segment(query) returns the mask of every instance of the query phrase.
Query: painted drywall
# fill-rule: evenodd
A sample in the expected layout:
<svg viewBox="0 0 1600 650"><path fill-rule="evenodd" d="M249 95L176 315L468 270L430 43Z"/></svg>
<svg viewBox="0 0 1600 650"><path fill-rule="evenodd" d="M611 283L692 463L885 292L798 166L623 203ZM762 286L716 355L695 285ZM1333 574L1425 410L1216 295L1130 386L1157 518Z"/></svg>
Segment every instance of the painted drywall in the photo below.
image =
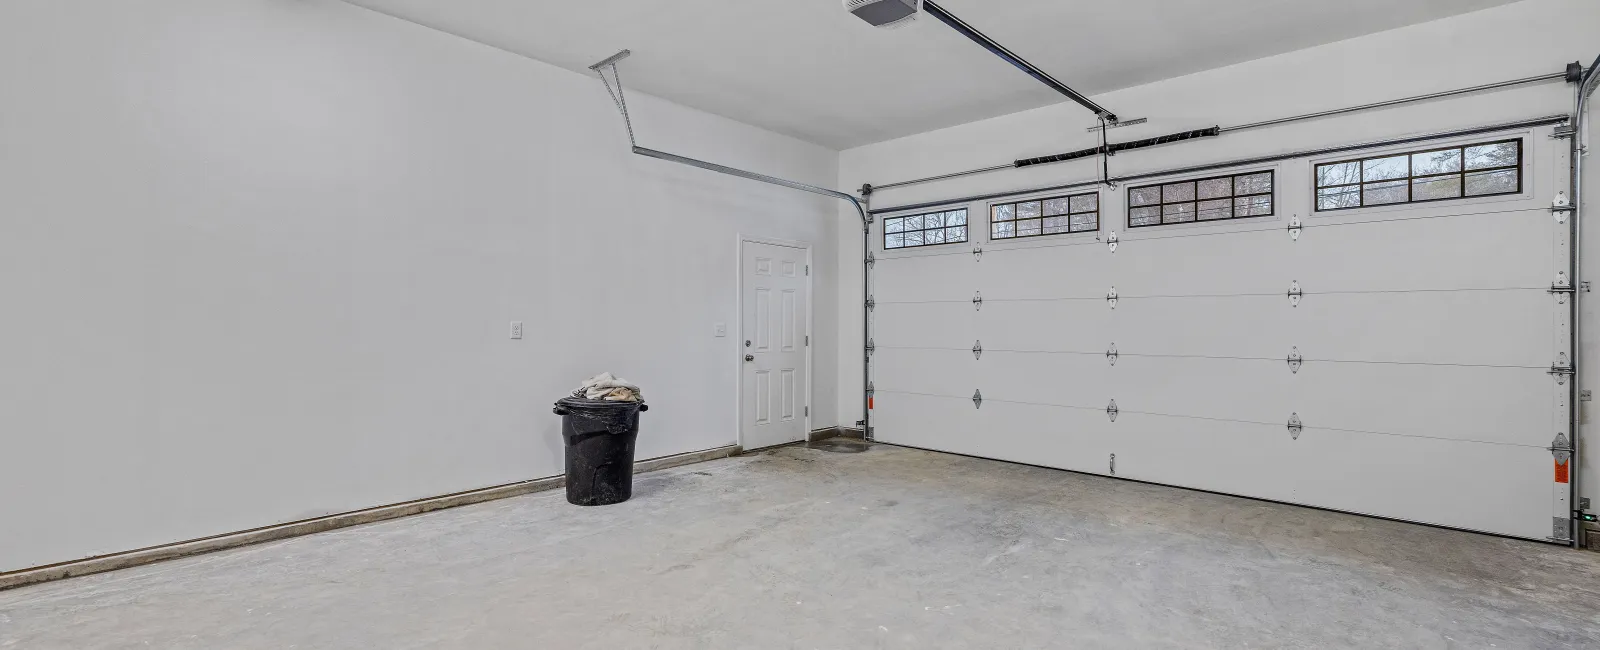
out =
<svg viewBox="0 0 1600 650"><path fill-rule="evenodd" d="M815 243L816 375L835 377L835 229L832 200L630 155L619 118L599 81L333 0L8 0L0 11L0 391L0 572L546 476L562 472L562 445L550 404L586 376L606 369L640 382L649 400L638 456L652 457L734 444L737 372L736 243L739 233ZM821 185L837 178L837 152L637 94L629 97L642 144ZM833 381L816 382L813 426L835 425ZM525 339L509 340L509 322L526 321ZM728 323L729 337L713 338L715 322Z"/></svg>
<svg viewBox="0 0 1600 650"><path fill-rule="evenodd" d="M1148 117L1149 124L1113 130L1112 141L1124 141L1216 125L1227 126L1556 72L1579 58L1587 65L1600 50L1600 3L1578 0L1526 0L1522 2L1105 94L1094 99L1125 118ZM1330 145L1351 143L1571 112L1572 87L1555 82L1501 91L1225 135L1216 139L1127 153L1111 159L1112 175L1152 171ZM859 187L1006 163L1011 160L1095 146L1099 137L1085 132L1093 117L1074 104L1063 104L841 152L840 187ZM862 238L854 216L840 210L839 409L842 419L858 419L861 384L861 265ZM1085 160L878 192L871 198L875 208L1095 179L1099 160ZM1586 266L1600 269L1600 228L1586 231ZM1600 472L1600 453L1591 446L1584 449L1579 474ZM1590 334L1582 354L1589 364L1600 364L1600 336ZM1600 334L1594 299L1584 309L1587 331ZM1600 479L1584 483L1583 494L1600 498ZM1585 373L1586 382L1600 381L1600 374Z"/></svg>

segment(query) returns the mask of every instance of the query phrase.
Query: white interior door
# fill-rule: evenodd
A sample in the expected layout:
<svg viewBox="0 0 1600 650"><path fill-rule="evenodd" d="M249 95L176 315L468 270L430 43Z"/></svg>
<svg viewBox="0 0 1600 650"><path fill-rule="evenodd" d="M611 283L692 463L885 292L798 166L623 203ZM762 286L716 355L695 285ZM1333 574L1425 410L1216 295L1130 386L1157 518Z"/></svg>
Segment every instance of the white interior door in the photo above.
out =
<svg viewBox="0 0 1600 650"><path fill-rule="evenodd" d="M807 250L803 248L745 241L741 247L742 324L741 329L741 444L746 450L800 441L805 437L808 418L808 398L809 292Z"/></svg>

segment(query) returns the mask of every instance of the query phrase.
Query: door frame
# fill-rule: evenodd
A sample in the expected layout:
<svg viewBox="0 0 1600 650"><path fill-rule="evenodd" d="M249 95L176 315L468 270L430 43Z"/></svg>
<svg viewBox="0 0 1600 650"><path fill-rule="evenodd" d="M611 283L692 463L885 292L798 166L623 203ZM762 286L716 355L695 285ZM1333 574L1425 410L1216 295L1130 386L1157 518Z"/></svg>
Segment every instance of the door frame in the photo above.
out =
<svg viewBox="0 0 1600 650"><path fill-rule="evenodd" d="M744 340L743 323L744 293L743 258L747 243L771 245L803 250L805 254L805 264L807 271L805 276L806 306L804 337L806 341L804 359L807 381L804 392L803 427L801 442L812 432L812 416L809 411L813 398L814 373L813 368L813 351L815 346L809 344L809 337L814 328L814 277L809 271L813 264L813 248L811 244L794 240L738 234L735 259L736 294L735 298L736 316L734 320L736 336L732 337L733 361L736 370L734 419L737 444L744 448L743 414L745 409L743 385L744 351L740 341Z"/></svg>

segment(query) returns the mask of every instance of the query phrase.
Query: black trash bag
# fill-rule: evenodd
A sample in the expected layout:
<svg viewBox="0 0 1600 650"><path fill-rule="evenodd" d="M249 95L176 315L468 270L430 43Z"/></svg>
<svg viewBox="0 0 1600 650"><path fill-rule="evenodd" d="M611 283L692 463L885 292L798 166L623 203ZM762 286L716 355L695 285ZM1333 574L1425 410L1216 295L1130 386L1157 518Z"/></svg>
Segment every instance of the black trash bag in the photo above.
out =
<svg viewBox="0 0 1600 650"><path fill-rule="evenodd" d="M562 432L565 445L566 485L568 502L583 506L609 505L623 502L631 498L634 454L639 426L639 413L649 410L644 402L607 401L568 397L555 402L554 413L563 417Z"/></svg>

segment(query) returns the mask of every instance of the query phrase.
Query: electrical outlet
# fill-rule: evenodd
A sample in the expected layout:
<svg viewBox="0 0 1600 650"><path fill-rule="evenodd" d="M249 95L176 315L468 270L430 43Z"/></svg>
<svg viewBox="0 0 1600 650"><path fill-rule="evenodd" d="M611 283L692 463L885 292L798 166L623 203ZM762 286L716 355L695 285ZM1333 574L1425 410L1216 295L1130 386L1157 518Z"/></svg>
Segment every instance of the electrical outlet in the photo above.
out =
<svg viewBox="0 0 1600 650"><path fill-rule="evenodd" d="M510 324L510 339L519 340L523 338L523 321L512 321Z"/></svg>
<svg viewBox="0 0 1600 650"><path fill-rule="evenodd" d="M726 323L719 323L714 324L713 332L714 336L719 338L726 337L727 333L727 327Z"/></svg>

